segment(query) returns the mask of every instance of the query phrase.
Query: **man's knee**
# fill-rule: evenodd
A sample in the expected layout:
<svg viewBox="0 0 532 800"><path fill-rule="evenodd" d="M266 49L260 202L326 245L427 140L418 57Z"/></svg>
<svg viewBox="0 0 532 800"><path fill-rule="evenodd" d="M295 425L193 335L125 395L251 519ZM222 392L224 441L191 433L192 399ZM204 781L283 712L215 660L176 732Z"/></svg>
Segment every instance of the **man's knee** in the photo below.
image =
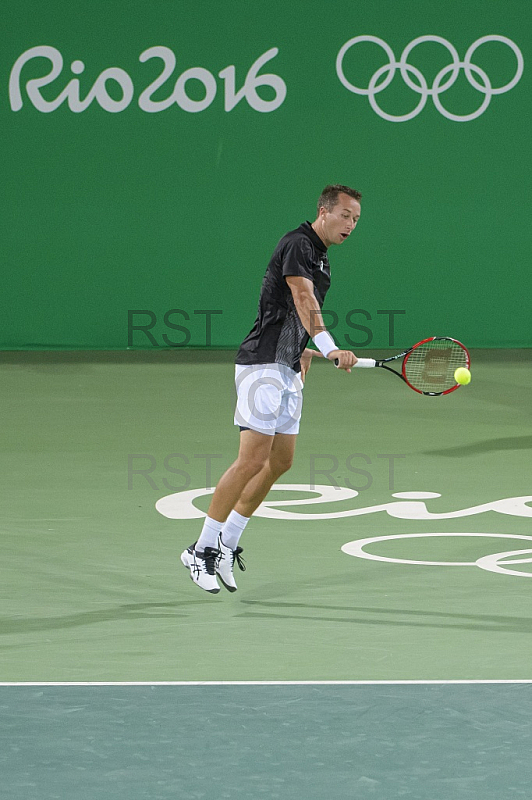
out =
<svg viewBox="0 0 532 800"><path fill-rule="evenodd" d="M248 480L252 478L262 470L268 462L268 455L254 454L253 455L239 456L236 463L237 469L246 476Z"/></svg>
<svg viewBox="0 0 532 800"><path fill-rule="evenodd" d="M277 476L281 475L288 471L291 467L293 463L293 454L280 456L278 455L271 455L269 461L269 467L271 472Z"/></svg>

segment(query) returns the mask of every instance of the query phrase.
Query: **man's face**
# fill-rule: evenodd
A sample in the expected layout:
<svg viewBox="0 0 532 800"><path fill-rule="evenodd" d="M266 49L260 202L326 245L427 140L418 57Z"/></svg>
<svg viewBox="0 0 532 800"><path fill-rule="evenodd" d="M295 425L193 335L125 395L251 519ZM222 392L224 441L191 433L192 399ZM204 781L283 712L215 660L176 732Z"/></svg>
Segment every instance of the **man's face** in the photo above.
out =
<svg viewBox="0 0 532 800"><path fill-rule="evenodd" d="M319 217L320 217L322 237L327 247L333 244L340 244L346 240L356 227L361 211L361 207L359 202L345 193L339 193L337 203L330 212L321 207Z"/></svg>

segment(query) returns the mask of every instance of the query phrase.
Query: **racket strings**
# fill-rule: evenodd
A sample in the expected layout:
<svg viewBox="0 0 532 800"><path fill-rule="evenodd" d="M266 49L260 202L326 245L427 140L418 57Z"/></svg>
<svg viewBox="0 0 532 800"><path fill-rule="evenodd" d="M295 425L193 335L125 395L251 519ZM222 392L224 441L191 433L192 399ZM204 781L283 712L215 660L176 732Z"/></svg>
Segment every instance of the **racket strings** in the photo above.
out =
<svg viewBox="0 0 532 800"><path fill-rule="evenodd" d="M453 374L458 367L468 367L468 360L466 351L460 344L449 339L439 339L419 344L406 358L403 365L403 374L407 381L415 388L422 392L439 393L446 391L457 384Z"/></svg>

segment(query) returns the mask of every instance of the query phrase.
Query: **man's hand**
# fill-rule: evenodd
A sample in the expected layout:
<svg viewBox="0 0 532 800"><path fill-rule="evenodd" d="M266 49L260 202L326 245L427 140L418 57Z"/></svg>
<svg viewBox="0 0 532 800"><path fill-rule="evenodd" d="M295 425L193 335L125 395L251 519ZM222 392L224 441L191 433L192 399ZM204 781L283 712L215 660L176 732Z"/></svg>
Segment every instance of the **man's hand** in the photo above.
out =
<svg viewBox="0 0 532 800"><path fill-rule="evenodd" d="M307 373L310 368L311 362L313 357L318 357L323 358L323 355L318 351L313 350L309 348L305 348L302 355L300 359L301 369L301 377L303 382L305 381L305 377Z"/></svg>
<svg viewBox="0 0 532 800"><path fill-rule="evenodd" d="M350 373L353 366L357 363L358 359L353 352L346 350L333 350L327 355L328 360L334 361L338 358L338 368L346 371Z"/></svg>

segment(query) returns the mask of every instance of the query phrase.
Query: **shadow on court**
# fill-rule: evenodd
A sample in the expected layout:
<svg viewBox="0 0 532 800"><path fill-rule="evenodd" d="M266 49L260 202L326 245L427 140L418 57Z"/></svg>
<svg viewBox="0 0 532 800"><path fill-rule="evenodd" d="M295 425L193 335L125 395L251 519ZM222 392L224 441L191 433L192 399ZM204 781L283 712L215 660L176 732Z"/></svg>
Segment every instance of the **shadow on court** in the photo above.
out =
<svg viewBox="0 0 532 800"><path fill-rule="evenodd" d="M178 602L129 604L117 607L56 617L36 617L26 618L0 617L0 635L7 635L46 630L51 630L82 626L112 621L151 618L155 619L166 618L188 617L188 614L176 613L175 609L185 606L195 606L202 602L209 602L209 597L204 600L201 596L197 601L190 600Z"/></svg>
<svg viewBox="0 0 532 800"><path fill-rule="evenodd" d="M532 633L532 617L510 617L491 615L452 614L444 612L404 609L390 609L366 607L353 607L300 603L296 602L281 602L242 600L242 604L260 609L256 611L246 611L236 616L259 618L285 618L315 620L340 623L352 622L358 625L374 625L443 628L505 632L510 633ZM313 609L331 612L342 612L342 616L305 615L268 612L267 609L290 610L302 609L307 610Z"/></svg>
<svg viewBox="0 0 532 800"><path fill-rule="evenodd" d="M489 452L521 450L532 449L532 436L517 436L513 437L502 437L490 439L480 442L439 449L422 451L424 455L428 455L448 457L473 456Z"/></svg>

